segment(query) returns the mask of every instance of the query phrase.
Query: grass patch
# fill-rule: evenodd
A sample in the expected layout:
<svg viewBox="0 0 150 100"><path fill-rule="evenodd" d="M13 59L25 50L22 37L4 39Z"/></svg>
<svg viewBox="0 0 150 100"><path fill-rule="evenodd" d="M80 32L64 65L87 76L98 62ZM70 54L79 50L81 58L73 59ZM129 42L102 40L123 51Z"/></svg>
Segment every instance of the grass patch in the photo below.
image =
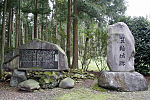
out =
<svg viewBox="0 0 150 100"><path fill-rule="evenodd" d="M91 88L97 91L103 92L107 92L107 90L102 88L98 86L98 83L97 83Z"/></svg>
<svg viewBox="0 0 150 100"><path fill-rule="evenodd" d="M91 91L88 89L81 89L77 91L72 91L70 92L60 96L55 99L59 100L105 100L109 98L110 96L110 94L95 94Z"/></svg>

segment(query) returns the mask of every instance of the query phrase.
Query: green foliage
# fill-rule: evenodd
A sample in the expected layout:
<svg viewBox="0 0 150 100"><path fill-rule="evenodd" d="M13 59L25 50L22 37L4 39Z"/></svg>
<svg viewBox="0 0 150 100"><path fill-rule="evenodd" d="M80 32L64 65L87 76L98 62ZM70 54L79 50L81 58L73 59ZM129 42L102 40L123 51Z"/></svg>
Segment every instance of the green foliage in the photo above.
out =
<svg viewBox="0 0 150 100"><path fill-rule="evenodd" d="M12 47L5 46L5 51L4 49L5 53L6 54L14 50L16 48Z"/></svg>
<svg viewBox="0 0 150 100"><path fill-rule="evenodd" d="M51 10L48 4L48 0L38 0L38 9L35 9L35 1L33 0L27 0L25 1L24 1L21 8L22 10L22 12L27 13L31 13L36 14L34 13L43 14L49 14Z"/></svg>
<svg viewBox="0 0 150 100"><path fill-rule="evenodd" d="M79 56L80 56L79 58L81 62L82 66L83 71L84 70L88 70L90 63L92 63L93 60L96 65L96 67L100 70L105 69L106 67L105 65L106 61L106 57L107 41L107 33L105 29L103 28L99 28L97 23L95 23L92 21L86 21L85 23L85 27L83 27L79 28L81 33L80 34L79 41L80 39L79 48ZM100 66L103 66L103 68L100 68Z"/></svg>
<svg viewBox="0 0 150 100"><path fill-rule="evenodd" d="M108 19L114 20L112 19L118 18L118 16L123 15L125 12L126 8L125 4L125 0L79 0L78 3L78 10L80 14L79 15L80 18L83 18L84 17L84 19L88 19L86 18L87 16L91 18L90 19L96 18L96 20L98 20L101 24L105 22L106 22L106 19L108 22ZM85 14L86 16L85 18L84 16Z"/></svg>
<svg viewBox="0 0 150 100"><path fill-rule="evenodd" d="M107 92L108 91L98 86L98 83L97 83L91 88L97 91L103 92Z"/></svg>
<svg viewBox="0 0 150 100"><path fill-rule="evenodd" d="M122 18L117 18L119 19L115 22L121 21L126 23L130 29L135 39L135 48L136 52L135 57L135 69L138 73L139 72L144 75L148 74L148 73L150 70L150 48L149 50L150 46L150 21L147 19L143 17L132 18L128 17L120 17Z"/></svg>
<svg viewBox="0 0 150 100"><path fill-rule="evenodd" d="M10 10L10 8L14 8L12 7L18 8L19 2L19 0L7 0L7 9Z"/></svg>
<svg viewBox="0 0 150 100"><path fill-rule="evenodd" d="M107 45L107 34L105 30L102 30L102 31L98 29L96 30L95 39L92 40L92 47L93 49L92 54L92 58L93 58L96 65L99 70L99 71L106 70L107 66L105 65L106 61L106 57Z"/></svg>
<svg viewBox="0 0 150 100"><path fill-rule="evenodd" d="M65 77L69 77L77 81L79 81L87 79L95 79L95 75L88 72L85 72L81 70L72 70L68 73L64 73Z"/></svg>

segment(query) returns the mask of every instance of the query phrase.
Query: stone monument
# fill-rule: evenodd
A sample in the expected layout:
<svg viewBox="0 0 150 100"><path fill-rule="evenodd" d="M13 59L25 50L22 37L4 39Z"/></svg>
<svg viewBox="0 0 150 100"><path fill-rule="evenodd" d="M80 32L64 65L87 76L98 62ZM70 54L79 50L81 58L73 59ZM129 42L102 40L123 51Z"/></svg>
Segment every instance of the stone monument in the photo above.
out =
<svg viewBox="0 0 150 100"><path fill-rule="evenodd" d="M109 27L108 32L107 49L108 47L107 52L107 59L108 65L110 69L110 71L134 71L134 59L135 49L134 45L135 43L134 38L129 29L127 25L123 23L119 23L115 24Z"/></svg>
<svg viewBox="0 0 150 100"><path fill-rule="evenodd" d="M3 72L4 71L12 71L13 73L11 77L10 84L10 86L18 86L19 83L25 80L27 80L25 71L29 71L27 70L34 71L59 71L68 70L68 64L67 57L64 51L58 45L39 40L34 40L29 43L24 44L19 47L13 51L9 53L5 56L4 62L2 65Z"/></svg>
<svg viewBox="0 0 150 100"><path fill-rule="evenodd" d="M134 70L134 62L135 48L134 44L135 44L134 38L131 32L126 24L122 22L119 22L115 24L109 26L108 31L107 50L107 63L110 70L111 71L105 71L101 72L99 78L98 77L98 82L99 86L106 88L113 89L120 91L143 91L148 89L148 85L143 75L142 75Z"/></svg>
<svg viewBox="0 0 150 100"><path fill-rule="evenodd" d="M4 62L2 67L4 71L13 71L14 69L23 70L27 70L44 71L55 71L68 70L68 66L67 57L65 53L59 46L55 44L42 41L38 40L34 40L31 42L23 45L11 52L6 55L5 58Z"/></svg>

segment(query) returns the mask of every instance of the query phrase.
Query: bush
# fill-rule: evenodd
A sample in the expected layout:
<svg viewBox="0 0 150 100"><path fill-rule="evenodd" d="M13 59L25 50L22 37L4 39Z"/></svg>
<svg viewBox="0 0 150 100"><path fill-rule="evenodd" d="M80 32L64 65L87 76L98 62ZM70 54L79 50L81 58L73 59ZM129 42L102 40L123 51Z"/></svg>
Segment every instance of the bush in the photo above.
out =
<svg viewBox="0 0 150 100"><path fill-rule="evenodd" d="M131 31L135 39L135 48L136 52L135 57L135 70L140 73L144 75L147 75L150 69L149 66L150 68L150 21L147 19L143 17L138 17L134 18L128 17L122 17L118 19L117 18L116 22L125 22L127 24ZM111 24L114 23L113 21Z"/></svg>

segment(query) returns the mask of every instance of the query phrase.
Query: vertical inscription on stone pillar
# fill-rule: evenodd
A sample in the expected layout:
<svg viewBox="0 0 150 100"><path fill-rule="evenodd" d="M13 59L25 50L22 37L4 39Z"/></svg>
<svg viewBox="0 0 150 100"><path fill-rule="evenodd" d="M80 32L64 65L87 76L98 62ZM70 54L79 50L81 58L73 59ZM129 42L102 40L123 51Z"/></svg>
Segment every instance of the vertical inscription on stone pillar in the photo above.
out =
<svg viewBox="0 0 150 100"><path fill-rule="evenodd" d="M134 59L135 49L134 42L134 38L131 32L126 24L122 22L118 22L118 23L111 25L108 27L108 32L107 49L107 61L108 67L109 67L111 71L134 71Z"/></svg>
<svg viewBox="0 0 150 100"><path fill-rule="evenodd" d="M125 42L125 38L123 34L119 34L119 45L120 43L119 48L119 66L125 66L126 64L126 60L125 62L126 58L126 53Z"/></svg>

